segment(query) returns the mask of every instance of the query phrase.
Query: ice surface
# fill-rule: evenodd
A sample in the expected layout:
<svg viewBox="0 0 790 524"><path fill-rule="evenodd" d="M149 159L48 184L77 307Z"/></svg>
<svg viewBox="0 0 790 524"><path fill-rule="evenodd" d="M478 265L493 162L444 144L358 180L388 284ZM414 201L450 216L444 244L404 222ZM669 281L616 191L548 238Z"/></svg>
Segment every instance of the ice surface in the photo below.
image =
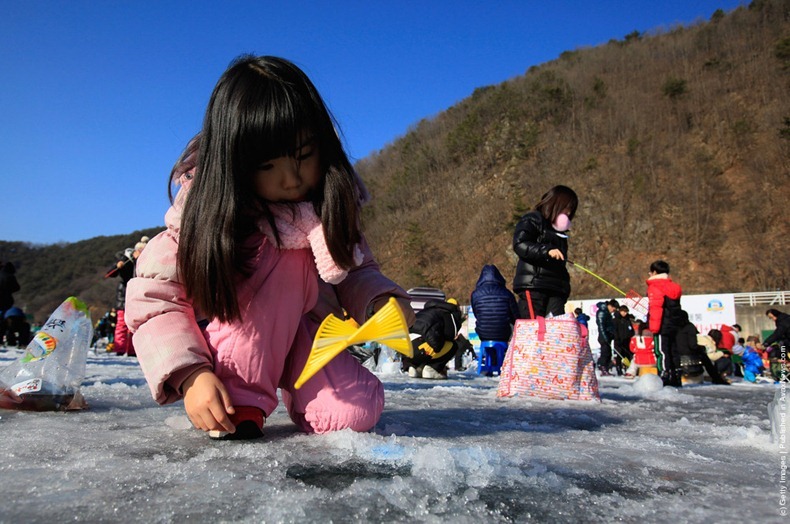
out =
<svg viewBox="0 0 790 524"><path fill-rule="evenodd" d="M190 427L181 405L155 406L135 358L90 354L82 390L90 408L74 413L0 411L0 478L5 479L0 505L0 522L350 522L715 522L779 522L780 450L778 441L772 443L768 407L780 386L739 382L731 386L704 385L680 388L658 388L643 378L636 382L609 376L601 379L601 403L496 398L498 378L451 372L448 381L412 380L390 368L379 374L385 384L388 404L374 432L361 434L346 431L320 436L299 434L281 406L267 420L264 439L250 442L214 442ZM0 349L0 365L7 365L19 355L15 349Z"/></svg>

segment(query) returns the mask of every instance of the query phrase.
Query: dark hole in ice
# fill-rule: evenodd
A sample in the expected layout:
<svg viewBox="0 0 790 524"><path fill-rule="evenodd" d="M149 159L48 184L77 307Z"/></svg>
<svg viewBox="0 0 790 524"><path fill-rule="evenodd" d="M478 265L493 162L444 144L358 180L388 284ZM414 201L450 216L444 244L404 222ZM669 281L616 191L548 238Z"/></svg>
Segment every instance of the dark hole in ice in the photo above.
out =
<svg viewBox="0 0 790 524"><path fill-rule="evenodd" d="M347 488L357 479L381 480L401 476L411 476L411 465L401 465L350 461L340 464L319 464L297 465L290 466L286 472L286 476L312 486L336 491Z"/></svg>

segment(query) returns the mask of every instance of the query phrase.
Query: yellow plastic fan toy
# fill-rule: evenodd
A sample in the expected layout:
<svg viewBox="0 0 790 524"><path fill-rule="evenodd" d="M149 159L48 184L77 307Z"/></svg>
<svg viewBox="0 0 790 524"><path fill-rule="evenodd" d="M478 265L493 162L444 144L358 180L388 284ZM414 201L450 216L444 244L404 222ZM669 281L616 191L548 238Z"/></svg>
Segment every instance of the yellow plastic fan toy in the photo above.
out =
<svg viewBox="0 0 790 524"><path fill-rule="evenodd" d="M386 305L377 312L360 327L352 318L345 321L333 315L329 315L318 328L307 362L294 387L298 389L338 354L351 345L368 342L379 342L408 357L413 359L413 351L405 318L395 298L390 298Z"/></svg>

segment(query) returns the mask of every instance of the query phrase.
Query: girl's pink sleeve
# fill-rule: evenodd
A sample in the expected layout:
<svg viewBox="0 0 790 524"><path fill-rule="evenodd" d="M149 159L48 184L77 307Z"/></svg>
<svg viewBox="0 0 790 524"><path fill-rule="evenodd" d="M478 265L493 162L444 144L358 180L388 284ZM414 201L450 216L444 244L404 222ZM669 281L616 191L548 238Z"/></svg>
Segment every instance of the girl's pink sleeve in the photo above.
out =
<svg viewBox="0 0 790 524"><path fill-rule="evenodd" d="M155 400L161 404L173 402L182 398L181 386L186 378L200 368L212 368L212 358L206 341L197 323L195 311L177 274L177 241L173 231L167 230L150 240L137 262L136 275L128 284L125 315L127 323L133 333L133 343L140 364Z"/></svg>
<svg viewBox="0 0 790 524"><path fill-rule="evenodd" d="M363 262L349 271L347 277L335 287L340 304L351 316L361 324L367 319L368 308L379 298L392 296L401 299L401 303L408 303L410 298L407 292L391 280L381 273L379 265L375 260L367 242L363 239L359 246L364 258ZM413 318L413 311L403 311L408 321Z"/></svg>

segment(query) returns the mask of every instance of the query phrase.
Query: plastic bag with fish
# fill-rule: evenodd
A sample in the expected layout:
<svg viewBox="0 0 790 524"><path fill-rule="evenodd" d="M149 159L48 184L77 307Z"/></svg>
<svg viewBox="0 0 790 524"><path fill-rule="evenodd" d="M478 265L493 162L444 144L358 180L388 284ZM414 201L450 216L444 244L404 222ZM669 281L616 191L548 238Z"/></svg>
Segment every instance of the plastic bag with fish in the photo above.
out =
<svg viewBox="0 0 790 524"><path fill-rule="evenodd" d="M20 358L7 367L0 369L0 408L37 411L60 411L82 409L87 406L79 390L85 375L87 354L93 331L88 307L75 297L68 297L52 314L47 321L35 335Z"/></svg>

